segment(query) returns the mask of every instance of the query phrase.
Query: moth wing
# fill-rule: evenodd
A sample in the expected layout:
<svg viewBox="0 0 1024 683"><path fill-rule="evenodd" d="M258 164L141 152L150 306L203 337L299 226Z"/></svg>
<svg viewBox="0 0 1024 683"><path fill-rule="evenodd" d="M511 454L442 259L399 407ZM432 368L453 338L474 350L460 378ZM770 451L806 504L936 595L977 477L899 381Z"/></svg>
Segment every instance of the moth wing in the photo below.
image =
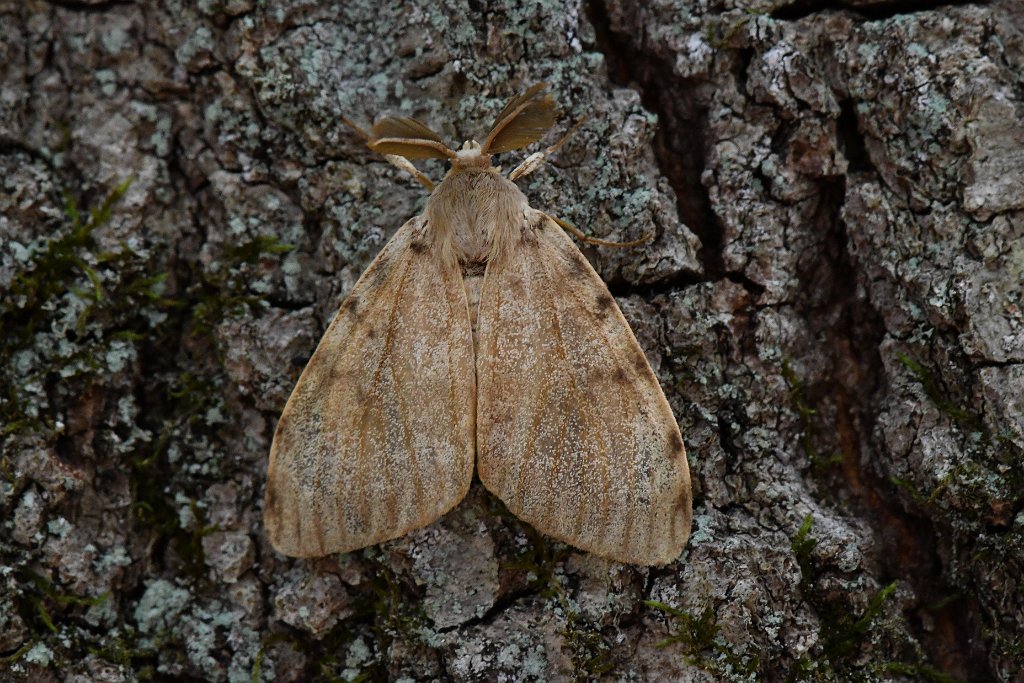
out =
<svg viewBox="0 0 1024 683"><path fill-rule="evenodd" d="M678 557L689 536L691 521L691 490L688 466L679 428L655 376L617 304L587 260L551 218L538 211L528 210L526 228L512 238L508 256L489 262L481 293L477 354L478 420L477 438L478 470L482 482L516 515L547 534L582 549L623 562L646 565L665 564Z"/></svg>
<svg viewBox="0 0 1024 683"><path fill-rule="evenodd" d="M474 351L466 297L459 270L444 267L423 239L425 220L417 217L404 225L360 278L331 323L302 374L278 422L270 454L264 520L272 545L285 555L306 557L345 552L391 539L428 524L456 505L465 496L472 479L475 419Z"/></svg>

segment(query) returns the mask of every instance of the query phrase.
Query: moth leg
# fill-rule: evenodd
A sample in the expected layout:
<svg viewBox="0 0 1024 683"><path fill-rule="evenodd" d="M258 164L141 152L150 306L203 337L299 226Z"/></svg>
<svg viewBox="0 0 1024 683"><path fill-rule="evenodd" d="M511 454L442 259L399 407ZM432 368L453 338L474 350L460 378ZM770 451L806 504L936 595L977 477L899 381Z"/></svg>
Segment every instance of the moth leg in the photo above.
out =
<svg viewBox="0 0 1024 683"><path fill-rule="evenodd" d="M543 151L534 153L530 155L518 166L509 173L509 180L514 181L520 177L526 176L541 167L546 159L563 145L585 122L586 118L582 119L557 142Z"/></svg>
<svg viewBox="0 0 1024 683"><path fill-rule="evenodd" d="M567 232L573 235L578 239L583 242L596 245L618 248L627 248L641 245L652 240L654 236L653 233L647 234L636 240L625 242L608 241L592 237L587 235L568 222L554 216L550 216L551 219Z"/></svg>
<svg viewBox="0 0 1024 683"><path fill-rule="evenodd" d="M433 191L435 184L431 179L418 169L407 159L401 156L389 154L383 154L384 158L395 167L412 175L414 179L422 185L429 191Z"/></svg>

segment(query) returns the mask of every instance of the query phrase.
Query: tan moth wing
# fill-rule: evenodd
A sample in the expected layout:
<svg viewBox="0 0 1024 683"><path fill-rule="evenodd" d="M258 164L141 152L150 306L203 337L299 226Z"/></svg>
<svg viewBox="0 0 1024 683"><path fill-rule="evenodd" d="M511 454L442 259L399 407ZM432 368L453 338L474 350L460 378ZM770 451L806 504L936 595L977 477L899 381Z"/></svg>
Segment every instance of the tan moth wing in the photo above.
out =
<svg viewBox="0 0 1024 683"><path fill-rule="evenodd" d="M472 481L475 395L473 342L465 293L459 269L443 266L429 247L422 216L407 222L386 246L356 284L329 327L300 378L280 418L271 450L264 516L268 535L275 548L286 555L305 557L352 550L391 539L434 521L462 500Z"/></svg>
<svg viewBox="0 0 1024 683"><path fill-rule="evenodd" d="M546 214L529 209L525 226L517 226L506 257L489 262L481 294L477 354L478 421L477 432L478 469L481 480L514 514L545 533L580 548L619 561L643 565L664 564L678 557L688 538L691 521L691 491L688 467L680 432L667 401L637 341L604 283L565 233Z"/></svg>

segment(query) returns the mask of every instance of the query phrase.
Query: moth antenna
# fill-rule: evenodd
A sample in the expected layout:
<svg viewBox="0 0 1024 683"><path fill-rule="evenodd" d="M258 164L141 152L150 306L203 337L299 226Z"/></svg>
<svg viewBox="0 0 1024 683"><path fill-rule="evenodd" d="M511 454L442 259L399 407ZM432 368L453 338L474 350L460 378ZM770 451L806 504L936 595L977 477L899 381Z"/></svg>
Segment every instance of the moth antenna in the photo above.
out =
<svg viewBox="0 0 1024 683"><path fill-rule="evenodd" d="M370 134L345 116L341 116L341 120L345 125L353 130L357 135L363 139L363 141L368 143L370 140Z"/></svg>
<svg viewBox="0 0 1024 683"><path fill-rule="evenodd" d="M561 148L570 137L587 121L587 117L585 116L577 123L560 139L555 144L540 152L533 153L509 174L509 178L512 182L519 178L527 175L540 168L549 156Z"/></svg>
<svg viewBox="0 0 1024 683"><path fill-rule="evenodd" d="M530 87L521 95L511 100L497 117L481 147L482 154L494 154L524 147L543 138L555 123L555 104L551 95L545 91L547 84L539 83Z"/></svg>
<svg viewBox="0 0 1024 683"><path fill-rule="evenodd" d="M418 169L405 157L395 154L390 154L382 153L382 155L387 161L397 168L409 174L429 191L433 191L435 184L431 179ZM342 116L341 119L344 124L350 128L360 137L366 142L368 147L375 152L381 153L372 147L373 141L373 137L369 133L346 117Z"/></svg>
<svg viewBox="0 0 1024 683"><path fill-rule="evenodd" d="M438 134L421 122L411 117L397 116L387 116L376 122L371 129L368 147L381 154L391 154L404 157L408 159L445 158L453 161L458 158L458 154L446 146Z"/></svg>
<svg viewBox="0 0 1024 683"><path fill-rule="evenodd" d="M596 245L617 248L628 248L637 246L651 241L654 237L653 233L647 234L636 240L625 242L620 242L604 240L588 236L570 223L557 217L551 216L552 220L562 228L583 242Z"/></svg>

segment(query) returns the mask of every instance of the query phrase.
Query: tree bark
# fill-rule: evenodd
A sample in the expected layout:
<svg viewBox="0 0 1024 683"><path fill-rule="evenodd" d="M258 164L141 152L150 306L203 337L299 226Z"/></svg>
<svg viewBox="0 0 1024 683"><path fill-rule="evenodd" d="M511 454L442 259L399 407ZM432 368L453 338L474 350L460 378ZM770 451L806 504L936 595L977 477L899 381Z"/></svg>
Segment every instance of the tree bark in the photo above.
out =
<svg viewBox="0 0 1024 683"><path fill-rule="evenodd" d="M984 5L852 0L845 2L418 2L0 0L0 363L0 679L33 681L264 680L1024 681L1024 8L1012 1ZM520 184L533 205L604 239L655 238L637 249L582 248L620 302L665 389L683 432L694 480L694 532L680 560L654 570L614 564L547 539L513 517L476 480L467 499L437 523L381 546L317 560L291 560L273 552L262 529L262 496L273 425L299 373L345 293L395 229L424 208L425 191L366 148L342 117L367 125L384 112L417 117L454 145L481 135L506 100L539 80L548 82L563 110L551 142L586 116L586 122L545 167ZM444 165L430 160L420 166L437 181Z"/></svg>

